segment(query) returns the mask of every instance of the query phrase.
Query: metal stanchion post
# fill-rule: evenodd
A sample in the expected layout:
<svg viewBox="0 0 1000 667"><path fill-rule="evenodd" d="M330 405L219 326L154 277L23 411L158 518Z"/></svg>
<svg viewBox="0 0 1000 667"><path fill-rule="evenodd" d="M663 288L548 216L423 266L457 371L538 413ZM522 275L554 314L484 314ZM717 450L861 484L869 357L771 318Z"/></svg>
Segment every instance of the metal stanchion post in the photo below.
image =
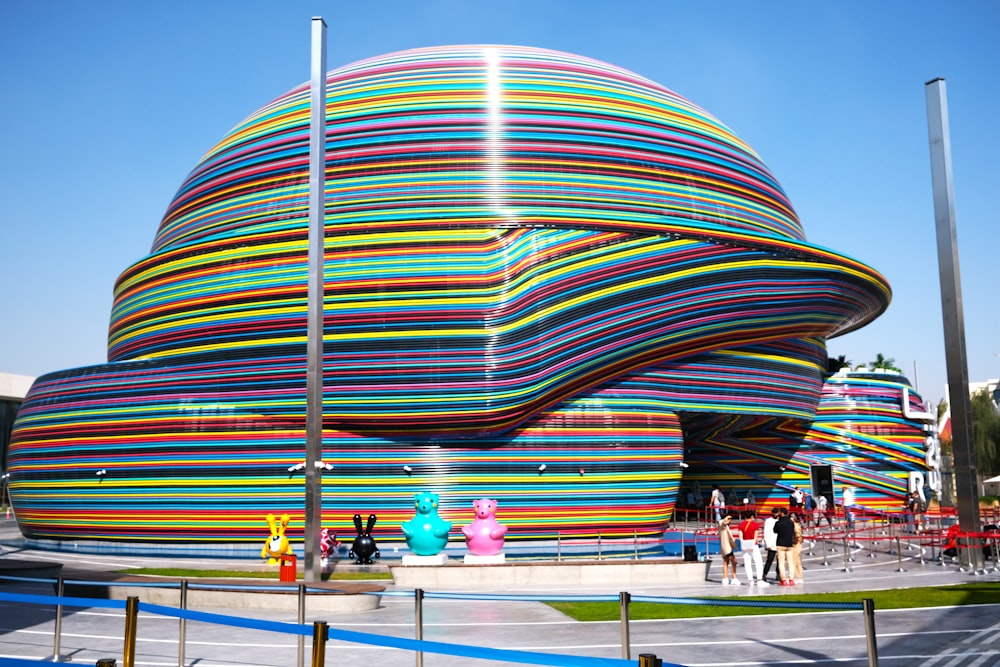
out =
<svg viewBox="0 0 1000 667"><path fill-rule="evenodd" d="M850 566L850 557L849 559L850 551L848 545L846 534L843 538L844 560L844 566L843 571L848 573L852 572L852 568Z"/></svg>
<svg viewBox="0 0 1000 667"><path fill-rule="evenodd" d="M994 567L991 569L995 573L1000 571L1000 545L998 545L997 533L992 533L991 536L992 550Z"/></svg>
<svg viewBox="0 0 1000 667"><path fill-rule="evenodd" d="M630 641L629 612L630 594L627 592L619 592L620 610L621 638L621 648L622 658L626 660L630 660Z"/></svg>
<svg viewBox="0 0 1000 667"><path fill-rule="evenodd" d="M185 663L186 631L186 619L180 616L179 621L178 663L178 667L184 667ZM179 607L182 611L187 609L188 580L184 579L180 584Z"/></svg>
<svg viewBox="0 0 1000 667"><path fill-rule="evenodd" d="M64 579L60 576L57 580L57 585L56 594L60 601L56 607L56 613L54 626L53 653L48 659L48 661L55 662L65 662L70 660L70 657L60 654L61 646L61 640L62 618L63 607L61 600L64 594Z"/></svg>
<svg viewBox="0 0 1000 667"><path fill-rule="evenodd" d="M327 623L322 621L316 621L314 625L312 652L312 667L324 667L325 661L326 644L329 636L329 631Z"/></svg>
<svg viewBox="0 0 1000 667"><path fill-rule="evenodd" d="M873 559L878 557L875 552L876 542L876 527L873 522L870 526L870 548L869 552L868 557Z"/></svg>
<svg viewBox="0 0 1000 667"><path fill-rule="evenodd" d="M637 533L637 529L633 529L633 545L634 559L638 561L638 548Z"/></svg>
<svg viewBox="0 0 1000 667"><path fill-rule="evenodd" d="M686 535L686 530L680 530L680 557L683 558L684 556L685 539Z"/></svg>
<svg viewBox="0 0 1000 667"><path fill-rule="evenodd" d="M825 567L829 567L830 563L829 563L827 554L828 550L828 541L825 536L822 541L823 547L823 558L822 565Z"/></svg>
<svg viewBox="0 0 1000 667"><path fill-rule="evenodd" d="M878 658L875 627L874 608L874 600L870 598L865 598L862 600L865 625L865 629L868 657L868 663L869 667L878 667Z"/></svg>
<svg viewBox="0 0 1000 667"><path fill-rule="evenodd" d="M300 625L305 623L305 612L306 586L304 583L298 585L298 615L297 620ZM297 639L297 663L298 667L304 667L304 636L300 634Z"/></svg>
<svg viewBox="0 0 1000 667"><path fill-rule="evenodd" d="M139 598L134 596L127 597L126 604L124 641L123 662L124 667L135 667L135 658L138 606Z"/></svg>
<svg viewBox="0 0 1000 667"><path fill-rule="evenodd" d="M970 566L972 569L972 573L976 576L982 575L986 573L985 566L985 561L983 549L979 535L975 535L969 538L970 550Z"/></svg>
<svg viewBox="0 0 1000 667"><path fill-rule="evenodd" d="M557 532L557 562L561 562L561 532Z"/></svg>
<svg viewBox="0 0 1000 667"><path fill-rule="evenodd" d="M598 531L597 536L597 559L600 560L602 559L602 548L601 550L602 542L602 537L600 531Z"/></svg>
<svg viewBox="0 0 1000 667"><path fill-rule="evenodd" d="M414 590L415 606L415 637L418 641L423 639L422 614L422 604L424 596L424 590L419 588ZM423 655L422 651L415 651L416 667L423 667Z"/></svg>
<svg viewBox="0 0 1000 667"><path fill-rule="evenodd" d="M959 566L959 571L966 572L972 567L972 557L971 552L969 549L969 539L963 535L956 538L957 558Z"/></svg>
<svg viewBox="0 0 1000 667"><path fill-rule="evenodd" d="M900 539L899 535L895 535L896 546L897 564L898 566L896 572L907 572L902 566L902 558L900 544Z"/></svg>

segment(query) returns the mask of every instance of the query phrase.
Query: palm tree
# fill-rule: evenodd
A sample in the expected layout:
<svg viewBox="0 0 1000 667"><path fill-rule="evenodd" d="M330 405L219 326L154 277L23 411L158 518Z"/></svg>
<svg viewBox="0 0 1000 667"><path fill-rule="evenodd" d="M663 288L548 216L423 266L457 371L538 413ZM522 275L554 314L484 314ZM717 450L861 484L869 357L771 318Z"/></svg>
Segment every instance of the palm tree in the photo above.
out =
<svg viewBox="0 0 1000 667"><path fill-rule="evenodd" d="M882 369L898 373L902 373L901 369L900 369L894 365L895 360L892 358L885 358L882 353L877 353L875 361L867 363L870 369Z"/></svg>
<svg viewBox="0 0 1000 667"><path fill-rule="evenodd" d="M837 372L842 368L846 367L851 368L853 363L847 359L845 355L840 355L836 358L828 357L827 372L832 374Z"/></svg>

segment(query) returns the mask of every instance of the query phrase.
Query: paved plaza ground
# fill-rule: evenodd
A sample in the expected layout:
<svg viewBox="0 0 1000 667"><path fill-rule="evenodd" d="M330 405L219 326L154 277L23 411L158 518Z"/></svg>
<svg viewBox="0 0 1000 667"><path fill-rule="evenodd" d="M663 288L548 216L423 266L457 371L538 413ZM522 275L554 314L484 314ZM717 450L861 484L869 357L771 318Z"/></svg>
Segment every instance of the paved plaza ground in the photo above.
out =
<svg viewBox="0 0 1000 667"><path fill-rule="evenodd" d="M860 667L868 664L862 612L834 612L680 620L630 621L630 657L636 661L640 653L654 653L666 662L692 666L833 664ZM423 606L424 640L591 657L622 658L622 633L619 621L580 623L538 601L425 599ZM805 559L805 584L795 587L720 586L718 564L711 564L708 581L672 586L631 586L630 595L702 597L728 595L765 599L804 592L847 591L957 584L980 580L1000 584L997 572L975 575L930 561L920 564L915 548L894 555L856 548L847 573L840 552L824 564L817 550ZM992 606L875 611L879 664L895 667L948 665L952 667L1000 665L1000 608ZM299 641L292 635L188 621L186 629L185 664L212 667L296 665ZM124 612L97 608L64 609L60 650L76 664L94 664L99 657L116 657L121 665ZM158 559L149 557L72 554L30 550L17 545L13 522L0 520L1 558L55 561L77 570L107 571L140 566L247 569L248 561L191 558ZM0 602L0 658L45 659L53 654L54 608ZM324 620L333 628L408 638L414 638L414 598L388 581L379 581L388 592L377 609L368 612L316 616L307 609L306 622ZM136 656L138 666L178 665L178 620L140 612ZM326 664L417 664L414 652L331 640ZM618 595L618 588L554 588L535 586L526 589L482 590L469 592L532 595ZM207 609L203 610L266 620L296 622L296 613L253 609ZM424 653L424 667L450 667L504 663ZM51 594L51 585L0 582L0 591ZM310 648L305 640L305 658L308 665Z"/></svg>

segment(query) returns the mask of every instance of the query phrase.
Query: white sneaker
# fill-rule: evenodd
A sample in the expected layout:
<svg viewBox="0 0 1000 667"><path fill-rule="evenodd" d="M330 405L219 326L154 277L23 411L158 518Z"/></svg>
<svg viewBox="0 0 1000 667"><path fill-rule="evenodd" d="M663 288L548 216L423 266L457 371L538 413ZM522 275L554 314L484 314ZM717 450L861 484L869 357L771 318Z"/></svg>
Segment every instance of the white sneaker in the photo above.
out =
<svg viewBox="0 0 1000 667"><path fill-rule="evenodd" d="M730 580L730 584L736 586L737 586L741 585L741 581L735 578L734 578Z"/></svg>
<svg viewBox="0 0 1000 667"><path fill-rule="evenodd" d="M762 580L757 580L756 583L760 586L770 586L771 584L765 580L761 579Z"/></svg>
<svg viewBox="0 0 1000 667"><path fill-rule="evenodd" d="M727 586L730 585L730 581L727 579L723 579L721 583L723 586Z"/></svg>

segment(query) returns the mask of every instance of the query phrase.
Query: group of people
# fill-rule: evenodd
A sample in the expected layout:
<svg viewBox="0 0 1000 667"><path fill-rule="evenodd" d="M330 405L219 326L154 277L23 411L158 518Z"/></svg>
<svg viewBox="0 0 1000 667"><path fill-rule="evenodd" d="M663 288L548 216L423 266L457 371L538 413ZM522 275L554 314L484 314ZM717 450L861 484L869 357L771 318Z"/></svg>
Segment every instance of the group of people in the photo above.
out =
<svg viewBox="0 0 1000 667"><path fill-rule="evenodd" d="M819 528L824 520L830 528L833 524L833 512L826 495L822 494L815 496L807 492L803 492L799 487L795 486L789 496L789 511L801 522L813 522L816 528Z"/></svg>
<svg viewBox="0 0 1000 667"><path fill-rule="evenodd" d="M801 517L785 508L774 508L762 526L756 520L752 511L744 512L734 534L732 524L733 515L725 512L719 521L718 527L723 569L722 585L738 585L742 583L737 576L737 538L742 553L748 584L762 586L770 586L767 576L773 563L777 560L777 584L785 586L803 583L801 556L803 533ZM765 563L760 551L762 541L768 557Z"/></svg>
<svg viewBox="0 0 1000 667"><path fill-rule="evenodd" d="M825 519L828 526L833 526L833 509L827 496L823 494L814 496L794 486L788 498L788 508L780 507L772 509L771 514L761 526L756 520L753 509L741 513L742 521L737 525L735 535L731 526L734 516L727 506L721 489L715 484L709 503L717 521L723 564L723 585L737 585L741 583L737 576L737 548L742 552L746 574L750 584L770 585L766 578L776 560L779 585L792 585L802 582L801 552L803 527L812 521L817 529ZM911 532L921 532L924 528L925 503L917 490L906 495L905 507ZM853 528L854 489L846 485L843 489L844 517L848 531ZM766 550L766 562L762 559L760 548L761 542Z"/></svg>
<svg viewBox="0 0 1000 667"><path fill-rule="evenodd" d="M789 512L801 523L807 526L810 522L817 528L821 527L825 520L828 527L832 527L835 511L829 498L825 494L813 495L794 486L788 498ZM708 504L714 514L715 522L720 522L727 510L731 509L727 504L724 494L719 486L714 484ZM845 487L844 494L845 501L844 505L845 515L850 525L851 519L848 508L853 504L853 489L849 496L847 487Z"/></svg>

